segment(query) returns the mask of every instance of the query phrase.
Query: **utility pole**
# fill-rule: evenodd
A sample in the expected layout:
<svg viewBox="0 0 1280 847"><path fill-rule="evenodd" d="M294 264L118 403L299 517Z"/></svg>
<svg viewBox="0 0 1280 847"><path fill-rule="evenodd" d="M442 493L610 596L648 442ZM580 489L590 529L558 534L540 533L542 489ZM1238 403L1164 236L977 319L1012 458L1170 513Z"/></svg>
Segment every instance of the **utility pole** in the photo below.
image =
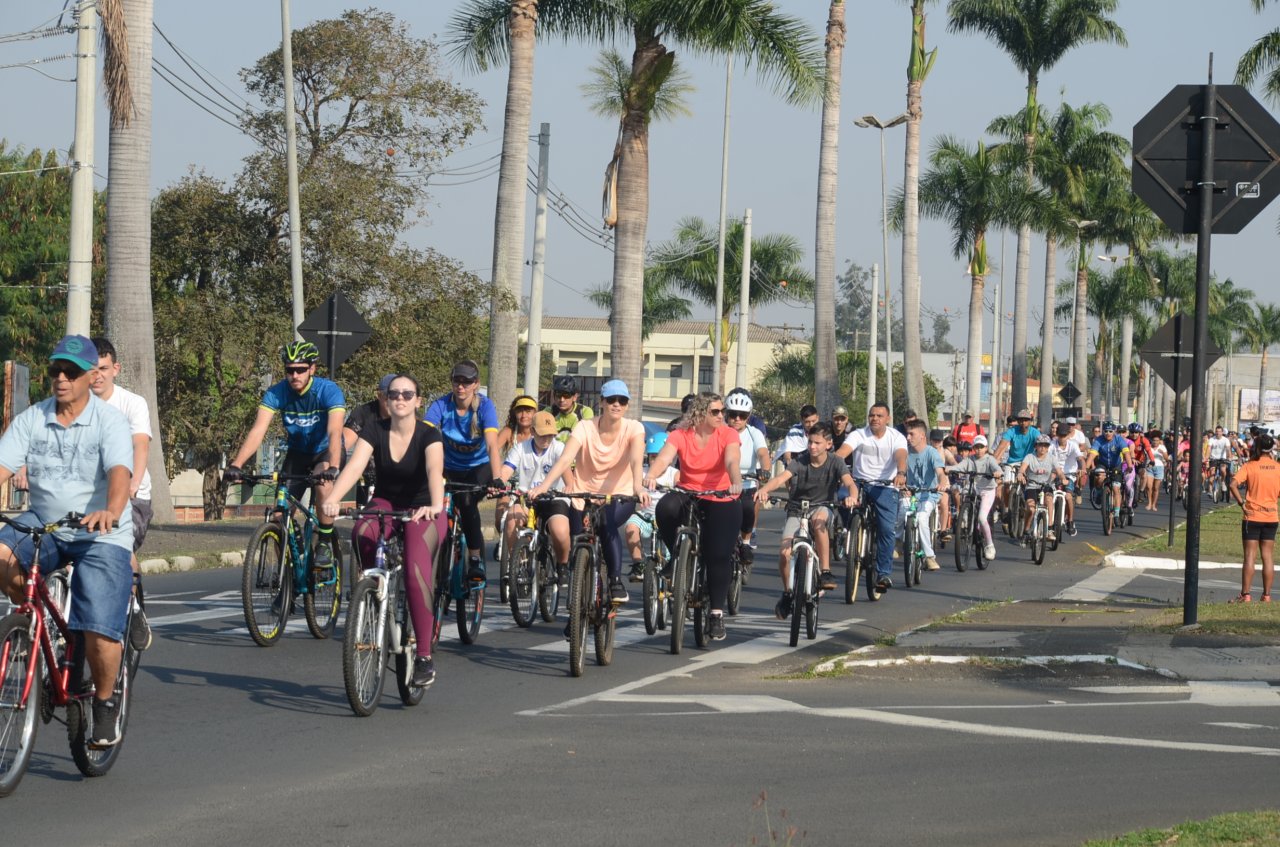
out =
<svg viewBox="0 0 1280 847"><path fill-rule="evenodd" d="M989 431L993 436L998 430L999 413L1002 401L1002 379L1001 368L1003 309L1004 242L1002 235L1001 271L997 281L994 302L994 316L992 365L991 369L992 379Z"/></svg>
<svg viewBox="0 0 1280 847"><path fill-rule="evenodd" d="M749 330L751 259L752 233L752 212L749 207L744 214L743 250L740 289L740 299L737 338L737 360L735 385L743 387L748 387L748 365Z"/></svg>
<svg viewBox="0 0 1280 847"><path fill-rule="evenodd" d="M539 390L540 364L540 342L543 306L547 207L550 124L543 121L538 137L539 149L530 296L524 382L524 393L537 399Z"/></svg>
<svg viewBox="0 0 1280 847"><path fill-rule="evenodd" d="M871 310L867 389L867 413L876 401L877 391L878 334L878 323L879 317L878 302L879 294L878 290L879 270L879 264L873 263L871 270L870 286L871 294L870 300Z"/></svg>
<svg viewBox="0 0 1280 847"><path fill-rule="evenodd" d="M97 14L94 0L82 0L77 9L75 128L72 156L71 201L67 312L67 334L90 336L92 268L94 147L95 141L96 40Z"/></svg>
<svg viewBox="0 0 1280 847"><path fill-rule="evenodd" d="M960 359L959 352L953 353L953 364L951 402L951 423L953 429L960 421L959 417L958 398L959 385L958 374L958 368Z"/></svg>
<svg viewBox="0 0 1280 847"><path fill-rule="evenodd" d="M297 146L291 37L290 0L281 0L283 84L283 94L285 115L288 201L290 241L290 259L292 298L292 315L295 340L303 339L298 329L305 319L305 306L302 271L300 208L297 163Z"/></svg>
<svg viewBox="0 0 1280 847"><path fill-rule="evenodd" d="M713 337L714 347L712 370L712 390L719 393L722 389L720 367L720 359L723 342L722 334L723 328L722 316L725 262L729 139L730 125L730 102L733 59L731 53L727 60L722 148L722 164L718 246L715 294L715 304Z"/></svg>
<svg viewBox="0 0 1280 847"><path fill-rule="evenodd" d="M892 314L891 297L889 276L887 272L887 258L884 289L885 295L885 314L884 318L885 332L886 395L891 421L893 418L894 402L893 398L891 320Z"/></svg>

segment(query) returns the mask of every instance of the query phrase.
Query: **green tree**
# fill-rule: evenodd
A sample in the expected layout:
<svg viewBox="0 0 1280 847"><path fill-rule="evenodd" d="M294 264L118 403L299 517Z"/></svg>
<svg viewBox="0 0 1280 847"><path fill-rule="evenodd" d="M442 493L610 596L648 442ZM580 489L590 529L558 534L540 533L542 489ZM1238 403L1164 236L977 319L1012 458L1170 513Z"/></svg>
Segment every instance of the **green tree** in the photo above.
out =
<svg viewBox="0 0 1280 847"><path fill-rule="evenodd" d="M1262 35L1242 56L1238 63L1235 80L1238 85L1253 86L1261 76L1265 77L1263 84L1263 91L1266 97L1273 102L1280 102L1280 29L1275 29ZM1267 0L1251 0L1255 11L1261 12L1267 4Z"/></svg>
<svg viewBox="0 0 1280 847"><path fill-rule="evenodd" d="M1263 420L1268 364L1268 351L1271 346L1280 343L1280 308L1273 304L1258 303L1242 326L1242 340L1253 352L1261 354L1260 370L1258 387L1259 421Z"/></svg>
<svg viewBox="0 0 1280 847"><path fill-rule="evenodd" d="M642 338L647 339L658 325L668 322L688 319L692 315L689 301L670 291L669 280L646 274L644 290L642 325ZM611 311L613 290L610 285L602 285L587 291L588 299L600 308Z"/></svg>

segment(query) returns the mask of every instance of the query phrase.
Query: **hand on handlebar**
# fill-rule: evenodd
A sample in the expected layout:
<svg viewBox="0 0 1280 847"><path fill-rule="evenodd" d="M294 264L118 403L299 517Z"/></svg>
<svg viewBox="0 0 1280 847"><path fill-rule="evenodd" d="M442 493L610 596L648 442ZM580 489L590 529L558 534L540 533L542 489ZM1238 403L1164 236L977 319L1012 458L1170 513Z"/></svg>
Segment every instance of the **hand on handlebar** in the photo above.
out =
<svg viewBox="0 0 1280 847"><path fill-rule="evenodd" d="M337 517L339 513L339 504L335 502L326 502L321 504L320 509L322 514L327 517Z"/></svg>
<svg viewBox="0 0 1280 847"><path fill-rule="evenodd" d="M243 474L242 469L238 466L230 463L224 470L222 477L223 481L228 484L238 483L241 479Z"/></svg>
<svg viewBox="0 0 1280 847"><path fill-rule="evenodd" d="M116 526L118 519L107 510L103 509L88 514L83 517L80 522L82 527L91 532L108 532Z"/></svg>

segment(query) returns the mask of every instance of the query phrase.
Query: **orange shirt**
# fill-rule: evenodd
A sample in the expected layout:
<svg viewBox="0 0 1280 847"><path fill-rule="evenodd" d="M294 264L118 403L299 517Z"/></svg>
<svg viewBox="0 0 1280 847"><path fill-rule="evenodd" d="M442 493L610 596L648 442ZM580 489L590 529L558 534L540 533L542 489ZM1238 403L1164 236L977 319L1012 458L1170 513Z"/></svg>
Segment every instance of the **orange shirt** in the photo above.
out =
<svg viewBox="0 0 1280 847"><path fill-rule="evenodd" d="M634 480L631 465L632 447L638 441L642 446L645 438L643 425L638 421L624 418L612 442L605 444L596 425L597 419L592 418L581 421L572 428L571 435L581 446L574 468L578 486L575 491L608 495L633 495L638 480Z"/></svg>
<svg viewBox="0 0 1280 847"><path fill-rule="evenodd" d="M1280 497L1280 465L1269 456L1264 456L1257 460L1252 460L1244 464L1237 473L1235 480L1241 485L1247 485L1244 507L1245 517L1249 521L1274 524L1280 522L1277 510L1277 502Z"/></svg>
<svg viewBox="0 0 1280 847"><path fill-rule="evenodd" d="M699 444L695 429L678 429L668 434L668 442L675 445L680 463L680 487L690 490L727 490L731 482L725 463L725 452L730 445L741 445L738 431L727 425L722 425L715 428L708 437L705 444ZM704 498L711 501L726 502L737 498L726 496Z"/></svg>

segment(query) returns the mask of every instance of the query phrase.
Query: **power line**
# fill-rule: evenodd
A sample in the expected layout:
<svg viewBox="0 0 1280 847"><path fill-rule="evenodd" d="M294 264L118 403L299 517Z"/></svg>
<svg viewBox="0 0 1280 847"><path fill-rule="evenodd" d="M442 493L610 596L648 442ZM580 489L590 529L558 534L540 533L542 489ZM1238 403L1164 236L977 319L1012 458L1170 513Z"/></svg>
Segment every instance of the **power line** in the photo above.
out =
<svg viewBox="0 0 1280 847"><path fill-rule="evenodd" d="M186 54L153 21L153 28L183 62L207 87L233 107L236 112L250 111L253 105L224 83L197 61ZM237 103L228 97L201 74L201 70L229 92L235 95L241 101Z"/></svg>
<svg viewBox="0 0 1280 847"><path fill-rule="evenodd" d="M241 126L214 112L195 99L174 81L167 76L165 71L158 63L152 62L159 77L190 102L217 120L226 124L241 133L257 141L265 146L270 146L266 142L250 133Z"/></svg>
<svg viewBox="0 0 1280 847"><path fill-rule="evenodd" d="M199 89L188 80L182 77L175 71L167 66L158 59L153 58L153 65L168 74L171 78L180 82L189 89L191 93L202 98L214 108L221 110L235 119L241 118L244 113L230 109Z"/></svg>

